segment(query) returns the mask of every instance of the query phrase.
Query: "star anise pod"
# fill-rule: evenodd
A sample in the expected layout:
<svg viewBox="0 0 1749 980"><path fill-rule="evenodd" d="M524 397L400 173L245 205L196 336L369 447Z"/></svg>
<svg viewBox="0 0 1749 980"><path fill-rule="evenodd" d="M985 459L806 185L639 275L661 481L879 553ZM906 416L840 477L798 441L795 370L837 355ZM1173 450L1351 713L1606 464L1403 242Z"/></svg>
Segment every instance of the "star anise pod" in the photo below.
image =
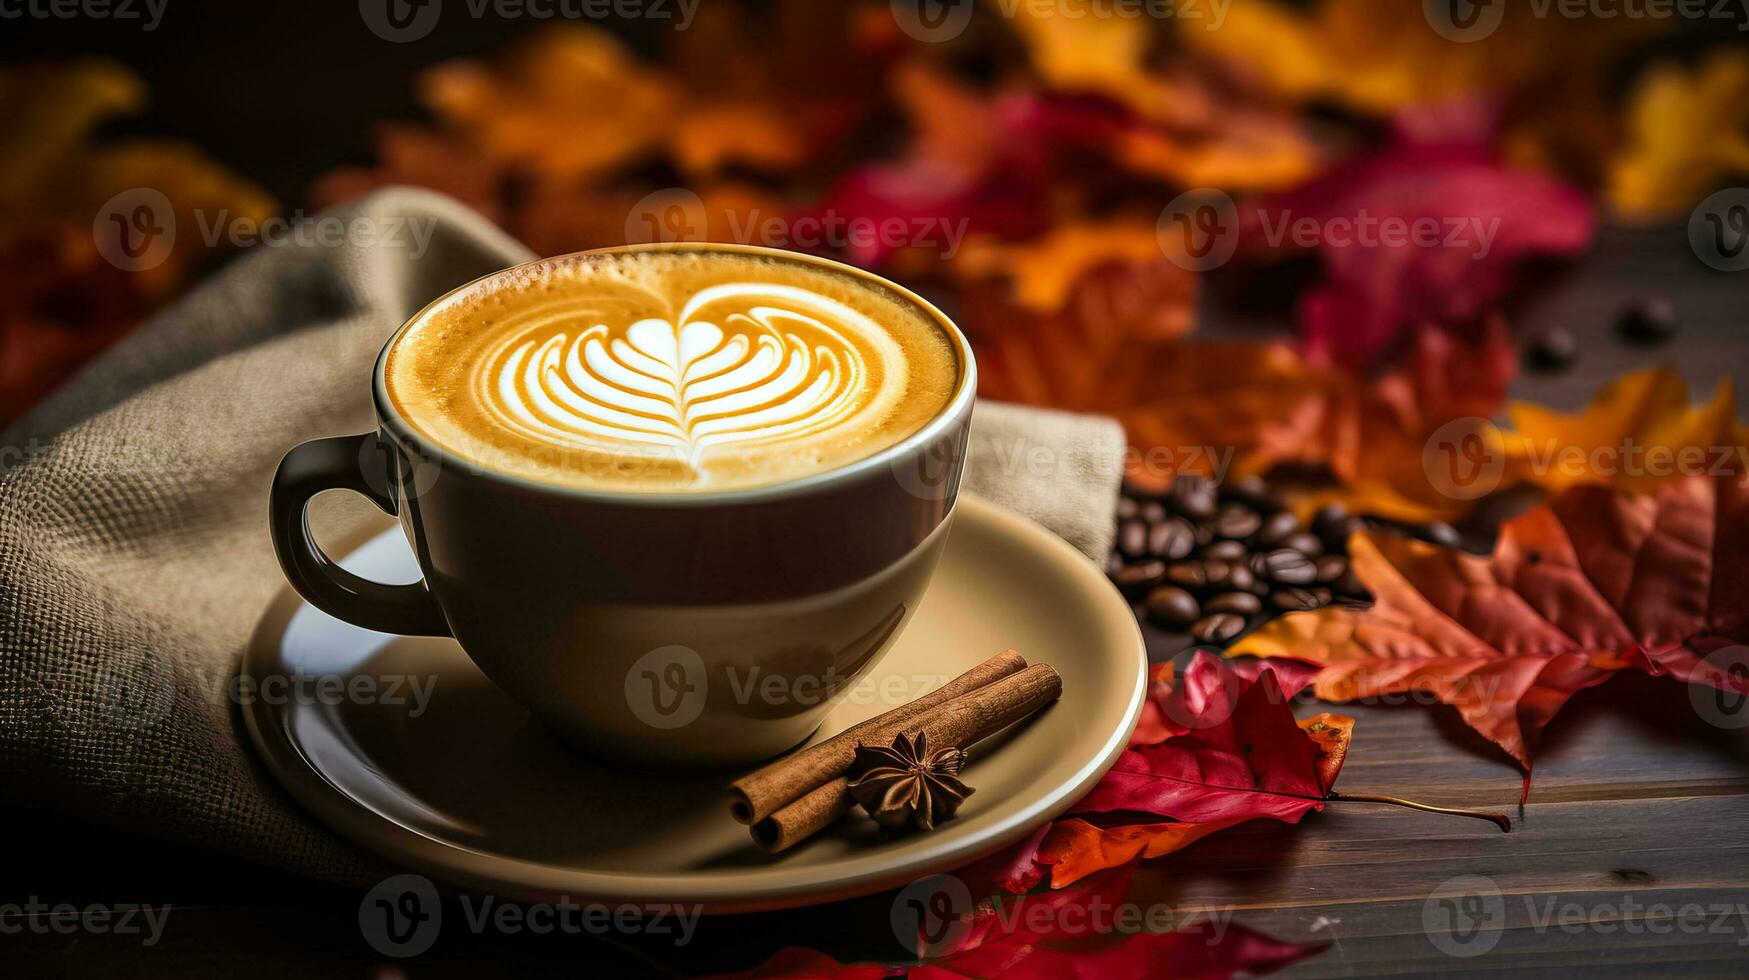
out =
<svg viewBox="0 0 1749 980"><path fill-rule="evenodd" d="M929 831L937 821L952 817L961 803L974 791L957 777L965 759L960 749L951 747L929 752L923 732L914 739L902 732L895 737L890 747L858 745L851 771L854 777L849 788L854 799L883 829L894 833L910 827Z"/></svg>

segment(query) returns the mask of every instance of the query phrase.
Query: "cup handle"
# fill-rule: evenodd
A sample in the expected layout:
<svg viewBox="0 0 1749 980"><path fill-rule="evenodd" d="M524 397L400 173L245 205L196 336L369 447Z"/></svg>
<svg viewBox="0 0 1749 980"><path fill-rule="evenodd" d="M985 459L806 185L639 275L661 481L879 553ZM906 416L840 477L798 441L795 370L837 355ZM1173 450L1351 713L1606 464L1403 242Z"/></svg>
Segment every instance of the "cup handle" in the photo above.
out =
<svg viewBox="0 0 1749 980"><path fill-rule="evenodd" d="M378 488L391 485L386 467L375 482L365 474L367 447L379 439L376 432L304 442L286 454L275 475L270 496L271 531L278 561L295 590L315 607L343 621L378 632L420 636L449 636L450 630L436 602L423 582L406 585L390 585L368 580L347 571L324 554L312 534L308 519L308 500L327 489L347 489L365 496L388 515L397 516L395 499ZM387 458L385 453L371 452L370 458Z"/></svg>

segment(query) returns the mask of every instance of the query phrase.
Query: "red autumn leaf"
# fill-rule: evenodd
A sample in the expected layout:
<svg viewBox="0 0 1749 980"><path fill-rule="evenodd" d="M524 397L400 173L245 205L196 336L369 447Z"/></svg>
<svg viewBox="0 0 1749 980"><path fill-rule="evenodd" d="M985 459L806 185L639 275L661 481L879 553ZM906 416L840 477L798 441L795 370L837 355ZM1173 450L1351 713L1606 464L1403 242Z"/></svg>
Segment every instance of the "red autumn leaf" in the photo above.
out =
<svg viewBox="0 0 1749 980"><path fill-rule="evenodd" d="M1250 681L1205 652L1199 652L1186 674L1184 686L1198 689L1203 711L1187 721L1189 732L1153 745L1133 745L1076 808L1075 812L1144 812L1201 824L1266 817L1295 823L1311 810L1322 810L1340 766L1341 754L1327 749L1307 731L1333 734L1327 744L1344 746L1354 720L1328 713L1301 723L1295 720L1274 670L1263 669Z"/></svg>
<svg viewBox="0 0 1749 980"><path fill-rule="evenodd" d="M1332 608L1280 618L1235 645L1233 654L1297 658L1324 666L1314 685L1320 699L1342 700L1422 690L1457 708L1467 724L1511 754L1529 774L1536 735L1574 694L1630 667L1744 695L1749 685L1732 650L1749 640L1749 478L1727 473L1718 477L1694 476L1666 483L1652 496L1618 493L1604 487L1580 486L1506 524L1491 557L1478 556L1404 539L1357 533L1350 542L1351 567L1377 598L1370 610Z"/></svg>
<svg viewBox="0 0 1749 980"><path fill-rule="evenodd" d="M1131 747L1157 744L1171 737L1187 734L1210 718L1229 714L1242 686L1232 684L1229 674L1214 670L1188 671L1182 683L1173 684L1170 663L1155 666L1149 698L1144 704L1143 715L1131 740ZM1312 684L1318 673L1318 667L1290 660L1268 661L1257 658L1229 662L1230 672L1246 685L1254 684L1265 671L1274 673L1283 701L1290 699Z"/></svg>
<svg viewBox="0 0 1749 980"><path fill-rule="evenodd" d="M1580 192L1551 177L1510 170L1470 146L1404 144L1343 164L1295 190L1268 197L1240 214L1240 247L1250 255L1316 248L1328 278L1300 298L1298 319L1310 357L1350 366L1366 366L1389 351L1403 332L1426 323L1461 323L1481 316L1505 293L1518 262L1533 256L1565 256L1586 248L1594 231L1593 206Z"/></svg>

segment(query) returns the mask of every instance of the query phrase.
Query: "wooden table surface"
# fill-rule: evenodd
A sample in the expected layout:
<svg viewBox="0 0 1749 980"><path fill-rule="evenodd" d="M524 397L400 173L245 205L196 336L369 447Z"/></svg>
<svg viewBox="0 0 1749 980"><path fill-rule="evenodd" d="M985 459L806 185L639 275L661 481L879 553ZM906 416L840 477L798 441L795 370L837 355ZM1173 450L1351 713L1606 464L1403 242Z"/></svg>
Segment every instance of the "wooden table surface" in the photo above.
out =
<svg viewBox="0 0 1749 980"><path fill-rule="evenodd" d="M1742 975L1749 971L1749 733L1710 725L1676 683L1626 674L1575 698L1545 732L1529 804L1519 810L1520 774L1501 752L1466 730L1446 707L1361 705L1344 708L1359 724L1338 788L1512 812L1515 830L1505 836L1486 823L1362 804L1334 804L1295 827L1256 822L1212 837L1137 873L1134 900L1239 922L1286 940L1331 942L1330 949L1293 967L1289 975L1336 976L1515 970L1545 974ZM175 903L163 937L151 949L118 935L0 934L0 972L24 975L463 976L510 970L527 975L709 972L750 966L782 944L817 945L844 959L899 957L888 928L891 895L782 913L709 919L686 947L562 935L480 935L447 930L432 955L404 962L385 960L363 943L358 926L359 895L144 840L82 828L64 818L13 813L0 902ZM1513 395L1576 409L1608 378L1637 366L1672 362L1707 393L1720 375L1749 378L1749 347L1743 340L1749 274L1714 273L1692 258L1679 228L1642 232L1604 231L1595 253L1521 304L1517 319L1529 327L1558 321L1580 334L1581 361L1566 374L1521 376ZM1643 292L1670 298L1686 320L1677 341L1650 350L1625 346L1612 336L1611 318L1623 299ZM1441 889L1475 895L1481 929L1450 936L1440 926L1452 913ZM1218 332L1248 333L1249 325L1216 309L1209 314ZM1155 657L1172 656L1174 644L1154 636Z"/></svg>

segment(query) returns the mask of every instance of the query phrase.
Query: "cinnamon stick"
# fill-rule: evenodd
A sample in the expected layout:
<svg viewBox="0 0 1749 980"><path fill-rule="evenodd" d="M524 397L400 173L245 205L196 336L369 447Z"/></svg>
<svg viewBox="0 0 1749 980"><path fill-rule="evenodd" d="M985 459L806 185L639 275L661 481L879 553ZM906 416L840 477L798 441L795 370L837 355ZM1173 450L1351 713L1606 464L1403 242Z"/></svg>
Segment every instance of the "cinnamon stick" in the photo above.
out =
<svg viewBox="0 0 1749 980"><path fill-rule="evenodd" d="M856 725L828 739L746 775L731 785L731 813L740 823L753 825L847 772L853 760L857 743L889 742L909 722L933 708L1026 668L1025 658L1012 649L992 657L926 695Z"/></svg>
<svg viewBox="0 0 1749 980"><path fill-rule="evenodd" d="M887 742L901 731L925 733L931 745L965 748L996 733L1060 697L1062 679L1048 664L1037 664L936 706L889 734L868 736L865 743ZM753 841L772 854L787 849L836 821L852 807L848 777L840 775L813 789L751 826Z"/></svg>

